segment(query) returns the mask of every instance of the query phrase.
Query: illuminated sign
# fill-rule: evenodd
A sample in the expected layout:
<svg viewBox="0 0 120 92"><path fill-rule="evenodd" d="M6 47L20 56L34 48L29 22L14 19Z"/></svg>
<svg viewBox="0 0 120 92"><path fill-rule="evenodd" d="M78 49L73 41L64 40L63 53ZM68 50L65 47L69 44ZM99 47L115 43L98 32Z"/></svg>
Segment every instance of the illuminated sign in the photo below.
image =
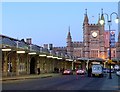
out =
<svg viewBox="0 0 120 92"><path fill-rule="evenodd" d="M111 47L115 47L115 31L111 30L113 31L110 31L110 37L111 43Z"/></svg>

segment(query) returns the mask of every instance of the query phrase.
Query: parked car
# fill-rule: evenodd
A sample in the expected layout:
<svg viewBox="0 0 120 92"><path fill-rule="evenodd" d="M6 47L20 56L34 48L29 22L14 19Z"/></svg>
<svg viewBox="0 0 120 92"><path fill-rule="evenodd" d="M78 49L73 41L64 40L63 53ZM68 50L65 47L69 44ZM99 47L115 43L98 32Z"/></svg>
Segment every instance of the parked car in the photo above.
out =
<svg viewBox="0 0 120 92"><path fill-rule="evenodd" d="M120 71L116 71L116 75L120 76Z"/></svg>
<svg viewBox="0 0 120 92"><path fill-rule="evenodd" d="M110 69L107 69L107 73L110 73ZM111 73L114 73L114 69L111 69Z"/></svg>
<svg viewBox="0 0 120 92"><path fill-rule="evenodd" d="M78 74L82 75L80 74L85 74L87 72L83 69L78 69L77 71L76 69L76 74L80 75Z"/></svg>
<svg viewBox="0 0 120 92"><path fill-rule="evenodd" d="M117 72L116 70L116 75L120 76L120 70L118 70Z"/></svg>
<svg viewBox="0 0 120 92"><path fill-rule="evenodd" d="M114 68L115 70L119 70L120 68L120 66L119 65L115 65Z"/></svg>
<svg viewBox="0 0 120 92"><path fill-rule="evenodd" d="M72 75L73 73L73 71L69 69L65 69L62 74L65 75Z"/></svg>
<svg viewBox="0 0 120 92"><path fill-rule="evenodd" d="M110 69L106 68L103 68L103 72L106 73L110 73ZM114 73L114 69L111 69L111 73Z"/></svg>
<svg viewBox="0 0 120 92"><path fill-rule="evenodd" d="M108 69L107 68L103 68L103 72L106 73L108 72Z"/></svg>

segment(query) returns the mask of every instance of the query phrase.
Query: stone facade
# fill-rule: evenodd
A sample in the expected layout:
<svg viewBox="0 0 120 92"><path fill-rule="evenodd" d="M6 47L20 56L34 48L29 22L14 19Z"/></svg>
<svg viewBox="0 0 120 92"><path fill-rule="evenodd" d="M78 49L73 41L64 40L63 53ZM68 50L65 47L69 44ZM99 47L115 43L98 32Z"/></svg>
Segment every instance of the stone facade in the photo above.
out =
<svg viewBox="0 0 120 92"><path fill-rule="evenodd" d="M116 52L117 58L120 58L120 31L118 37L118 42L116 44Z"/></svg>
<svg viewBox="0 0 120 92"><path fill-rule="evenodd" d="M110 32L106 30L105 29L105 24L102 25L99 23L100 19L104 19L104 18L103 14L100 15L98 19L98 23L94 24L90 24L89 22L89 18L88 17L87 12L86 12L83 23L83 41L72 41L72 35L71 37L70 26L68 29L67 42L67 46L63 49L59 47L58 48L56 47L58 49L62 51L62 50L69 54L79 58L83 57L88 58L98 58L107 59L109 58L108 53ZM117 48L118 51L116 51L116 44L115 47L111 48L111 58L115 58L120 56L116 53L120 51L119 46L120 48L119 44L120 46L120 39L118 43L116 43L118 47Z"/></svg>

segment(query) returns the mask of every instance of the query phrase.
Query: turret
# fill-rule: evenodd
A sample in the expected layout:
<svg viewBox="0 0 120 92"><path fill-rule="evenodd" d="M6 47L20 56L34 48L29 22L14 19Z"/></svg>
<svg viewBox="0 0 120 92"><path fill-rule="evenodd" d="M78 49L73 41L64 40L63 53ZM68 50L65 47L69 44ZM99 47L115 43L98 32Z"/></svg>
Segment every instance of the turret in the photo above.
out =
<svg viewBox="0 0 120 92"><path fill-rule="evenodd" d="M102 36L102 34L104 34L105 27L104 29L105 21L103 11L103 9L101 9L101 18L100 19L102 24L99 25L100 29L100 35ZM100 38L104 38L102 37L100 37Z"/></svg>
<svg viewBox="0 0 120 92"><path fill-rule="evenodd" d="M71 52L73 52L72 39L70 31L70 25L68 31L69 31L67 37L67 53L71 55L74 54Z"/></svg>
<svg viewBox="0 0 120 92"><path fill-rule="evenodd" d="M100 15L99 13L98 22L98 23L96 24L101 25L100 23L101 17L100 19Z"/></svg>
<svg viewBox="0 0 120 92"><path fill-rule="evenodd" d="M88 24L89 20L88 19L87 13L87 9L85 9L86 11L84 18L84 20L83 25L84 25Z"/></svg>
<svg viewBox="0 0 120 92"><path fill-rule="evenodd" d="M70 29L70 25L68 31L67 39L72 39L71 36Z"/></svg>
<svg viewBox="0 0 120 92"><path fill-rule="evenodd" d="M103 9L101 9L102 14L101 15L101 20L103 20L104 22L102 25L105 25L105 18L104 20Z"/></svg>
<svg viewBox="0 0 120 92"><path fill-rule="evenodd" d="M67 46L70 46L72 42L72 39L70 31L70 26L69 26L67 38Z"/></svg>

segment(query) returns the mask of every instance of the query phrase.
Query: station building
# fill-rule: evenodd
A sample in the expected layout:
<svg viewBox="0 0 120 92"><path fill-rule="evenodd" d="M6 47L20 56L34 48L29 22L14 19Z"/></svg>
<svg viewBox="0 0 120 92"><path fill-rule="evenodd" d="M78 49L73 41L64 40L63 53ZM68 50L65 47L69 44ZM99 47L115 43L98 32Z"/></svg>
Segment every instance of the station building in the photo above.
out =
<svg viewBox="0 0 120 92"><path fill-rule="evenodd" d="M65 69L72 69L73 61L74 57L66 53L62 52L56 52L52 50L33 44L32 45L32 40L31 38L27 38L25 42L24 39L20 40L9 37L8 36L0 35L0 42L2 56L1 57L2 64L1 67L2 76L14 76L30 74L36 74L38 73L37 69L39 68L40 69L40 73L51 73L56 72L55 70L55 69L59 70L57 72L60 72L60 70Z"/></svg>
<svg viewBox="0 0 120 92"><path fill-rule="evenodd" d="M105 30L105 24L101 25L99 22L102 19L104 19L104 17L102 13L100 17L99 15L98 21L96 24L91 24L90 25L88 16L86 11L84 18L83 25L83 41L73 41L72 39L70 27L68 28L68 32L66 42L67 43L65 47L54 47L53 44L44 44L43 47L33 44L32 45L32 40L31 38L27 38L25 42L24 39L21 40L6 36L2 35L0 35L0 42L2 57L1 55L2 65L2 76L10 76L12 73L12 76L30 74L37 74L37 68L40 68L40 72L43 73L48 73L55 72L54 69L59 69L57 70L66 69L71 69L73 70L77 68L87 69L89 65L89 61L93 62L94 61L98 61L104 65L104 67L106 67L110 64L106 61L108 61L109 55L109 35L113 36L112 37L111 56L113 62L112 63L113 68L115 66L113 65L119 64L120 66L120 31L118 37L118 42L115 42L115 35L114 31L116 30L109 30L111 31Z"/></svg>
<svg viewBox="0 0 120 92"><path fill-rule="evenodd" d="M69 54L77 58L82 62L80 62L76 63L78 65L83 68L84 65L79 64L80 63L85 63L86 66L85 60L86 62L88 59L93 61L95 60L99 61L103 60L101 61L105 64L104 65L108 66L109 52L110 42L109 44L110 40L111 40L111 58L113 62L112 61L113 66L118 62L120 61L120 31L118 37L118 42L115 41L115 30L105 30L105 24L101 25L99 22L101 19L104 20L104 18L103 14L99 15L98 20L99 21L95 24L90 24L89 21L88 15L87 13L87 9L84 17L83 26L83 31L82 31L79 33L83 32L83 41L73 41L72 39L70 27L68 29L68 33L66 42L67 44L65 48L61 47L63 48L57 47L59 48L55 47L55 51L57 49L62 51L62 48L64 49L63 50L67 52ZM111 39L110 38L111 35Z"/></svg>

